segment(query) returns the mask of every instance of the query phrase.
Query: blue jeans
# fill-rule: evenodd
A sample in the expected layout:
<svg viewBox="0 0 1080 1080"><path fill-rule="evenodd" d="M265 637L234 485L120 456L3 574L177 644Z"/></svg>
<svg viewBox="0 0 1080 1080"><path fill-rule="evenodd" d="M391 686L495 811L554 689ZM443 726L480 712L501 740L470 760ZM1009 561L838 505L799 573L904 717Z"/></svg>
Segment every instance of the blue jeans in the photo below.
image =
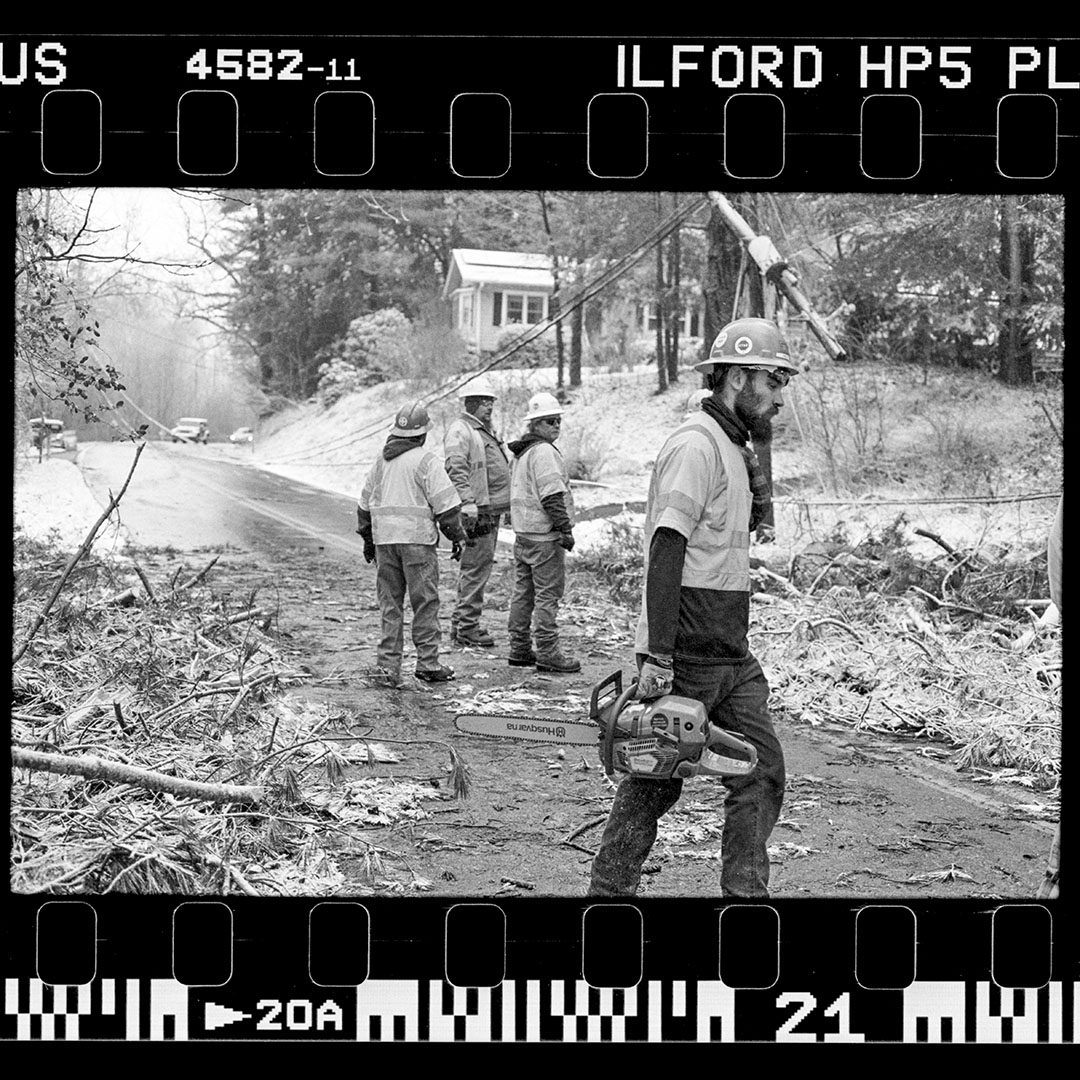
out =
<svg viewBox="0 0 1080 1080"><path fill-rule="evenodd" d="M440 633L439 622L438 562L435 544L386 544L377 546L376 590L382 618L382 635L377 650L377 666L395 674L400 674L403 649L404 625L404 601L407 590L412 608L412 639L417 653L417 669L430 670L440 667L439 652Z"/></svg>
<svg viewBox="0 0 1080 1080"><path fill-rule="evenodd" d="M735 664L699 665L675 662L672 693L702 701L712 724L728 730L757 747L758 765L748 776L723 778L727 792L722 840L721 894L728 897L767 897L770 865L766 846L782 806L785 784L784 756L768 713L769 686L758 661L751 656ZM662 781L626 776L618 788L593 867L588 896L634 896L645 861L655 841L659 819L674 806L681 794L683 781L676 779Z"/></svg>
<svg viewBox="0 0 1080 1080"><path fill-rule="evenodd" d="M549 656L558 651L559 642L557 622L558 607L565 590L565 550L554 541L536 541L518 536L514 542L515 579L508 621L508 630L511 652L523 655L531 651L533 638L537 656Z"/></svg>

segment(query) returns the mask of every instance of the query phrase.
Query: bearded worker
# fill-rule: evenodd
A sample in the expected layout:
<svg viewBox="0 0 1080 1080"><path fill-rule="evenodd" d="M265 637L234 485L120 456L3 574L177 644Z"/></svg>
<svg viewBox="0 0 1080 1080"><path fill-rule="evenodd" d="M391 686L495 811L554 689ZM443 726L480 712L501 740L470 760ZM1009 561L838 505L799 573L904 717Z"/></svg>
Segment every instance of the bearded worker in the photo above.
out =
<svg viewBox="0 0 1080 1080"><path fill-rule="evenodd" d="M757 748L758 766L747 776L727 777L722 846L721 894L728 897L767 897L770 865L766 846L781 809L785 785L784 757L768 712L769 688L760 664L749 651L749 537L770 506L769 487L748 442L781 410L783 388L798 370L775 323L749 317L732 322L718 334L707 360L697 364L711 393L664 443L652 471L645 520L645 582L635 646L639 675L636 697L647 701L671 693L701 701L712 724L731 731ZM682 779L657 780L626 775L619 786L592 869L589 896L630 896L636 893L644 863L655 841L658 820L679 800Z"/></svg>

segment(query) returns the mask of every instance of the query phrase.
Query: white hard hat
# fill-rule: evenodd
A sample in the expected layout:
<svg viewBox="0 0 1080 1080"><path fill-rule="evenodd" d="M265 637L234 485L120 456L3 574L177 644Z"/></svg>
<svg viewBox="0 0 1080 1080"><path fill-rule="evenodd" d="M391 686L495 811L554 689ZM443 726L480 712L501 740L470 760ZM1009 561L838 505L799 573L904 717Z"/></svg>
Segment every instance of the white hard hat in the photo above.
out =
<svg viewBox="0 0 1080 1080"><path fill-rule="evenodd" d="M457 391L457 397L463 400L470 397L484 397L494 399L498 397L495 387L487 376L480 374L463 384Z"/></svg>
<svg viewBox="0 0 1080 1080"><path fill-rule="evenodd" d="M528 410L524 418L527 422L538 418L552 416L561 416L564 411L561 405L554 395L546 392L540 392L529 398Z"/></svg>

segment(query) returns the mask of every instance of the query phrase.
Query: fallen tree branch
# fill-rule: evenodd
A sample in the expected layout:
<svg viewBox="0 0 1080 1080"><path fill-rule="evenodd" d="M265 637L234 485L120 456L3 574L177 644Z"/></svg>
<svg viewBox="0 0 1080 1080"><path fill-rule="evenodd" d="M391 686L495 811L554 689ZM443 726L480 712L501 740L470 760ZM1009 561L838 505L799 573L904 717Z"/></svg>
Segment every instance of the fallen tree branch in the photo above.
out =
<svg viewBox="0 0 1080 1080"><path fill-rule="evenodd" d="M151 602L156 602L156 597L147 575L141 566L136 561L134 568L141 581L148 596Z"/></svg>
<svg viewBox="0 0 1080 1080"><path fill-rule="evenodd" d="M210 784L173 777L157 772L103 760L93 756L67 757L20 749L12 747L12 767L77 776L114 783L129 783L154 791L165 792L181 798L195 798L213 802L250 804L260 802L264 794L260 787L223 784Z"/></svg>
<svg viewBox="0 0 1080 1080"><path fill-rule="evenodd" d="M257 897L262 895L251 886L236 867L213 854L207 853L202 856L207 864L220 867L229 874L243 892L247 895Z"/></svg>
<svg viewBox="0 0 1080 1080"><path fill-rule="evenodd" d="M955 558L959 558L958 552L950 544L937 534L922 528L917 528L912 531L917 535L922 536L931 540Z"/></svg>
<svg viewBox="0 0 1080 1080"><path fill-rule="evenodd" d="M179 586L173 586L173 591L178 592L186 590L196 585L204 578L217 562L221 556L215 556L208 565L191 579ZM178 568L177 577L180 572Z"/></svg>
<svg viewBox="0 0 1080 1080"><path fill-rule="evenodd" d="M137 449L130 470L118 495L110 496L109 505L91 528L79 547L69 560L60 578L37 617L33 626L12 659L12 666L18 663L27 650L34 637L44 622L68 578L79 561L89 550L99 529L118 506L129 484L141 454L147 445L143 442Z"/></svg>
<svg viewBox="0 0 1080 1080"><path fill-rule="evenodd" d="M597 817L585 823L564 838L563 843L568 843L574 840L585 832L599 824L604 823L607 819L608 815L605 814Z"/></svg>

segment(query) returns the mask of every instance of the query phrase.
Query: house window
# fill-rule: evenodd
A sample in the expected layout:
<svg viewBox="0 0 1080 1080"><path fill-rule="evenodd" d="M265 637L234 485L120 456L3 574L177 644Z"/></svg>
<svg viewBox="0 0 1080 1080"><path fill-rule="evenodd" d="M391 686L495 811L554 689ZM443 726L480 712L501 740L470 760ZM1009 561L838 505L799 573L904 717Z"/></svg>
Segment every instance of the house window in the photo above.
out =
<svg viewBox="0 0 1080 1080"><path fill-rule="evenodd" d="M508 293L494 293L495 305L493 316L493 325L500 325L499 310L499 299L503 301L503 320L506 324L533 325L543 322L546 317L547 307L547 294L521 293Z"/></svg>

